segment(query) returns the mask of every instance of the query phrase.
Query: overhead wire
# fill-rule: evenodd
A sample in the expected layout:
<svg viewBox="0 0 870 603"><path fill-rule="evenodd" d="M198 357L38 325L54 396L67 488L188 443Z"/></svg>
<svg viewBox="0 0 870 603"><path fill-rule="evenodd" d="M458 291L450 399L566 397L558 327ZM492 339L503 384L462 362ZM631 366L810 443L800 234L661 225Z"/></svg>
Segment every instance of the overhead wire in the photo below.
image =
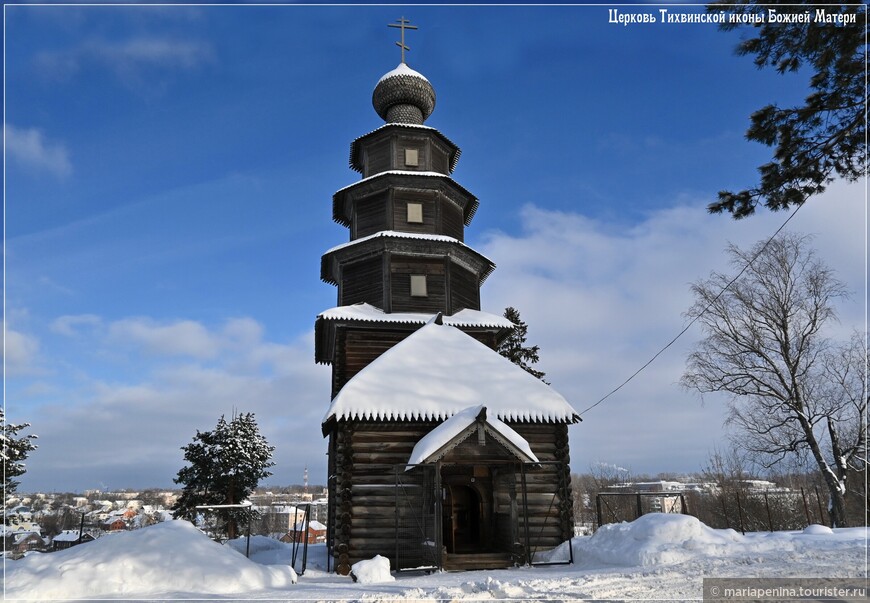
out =
<svg viewBox="0 0 870 603"><path fill-rule="evenodd" d="M698 321L720 298L745 272L794 217L804 204L800 204L766 241L756 253L741 269L698 314L691 319L676 336L671 339L668 343L654 354L650 359L619 385L586 409L580 412L580 416L595 408L620 390L655 361L658 357L668 349Z"/></svg>

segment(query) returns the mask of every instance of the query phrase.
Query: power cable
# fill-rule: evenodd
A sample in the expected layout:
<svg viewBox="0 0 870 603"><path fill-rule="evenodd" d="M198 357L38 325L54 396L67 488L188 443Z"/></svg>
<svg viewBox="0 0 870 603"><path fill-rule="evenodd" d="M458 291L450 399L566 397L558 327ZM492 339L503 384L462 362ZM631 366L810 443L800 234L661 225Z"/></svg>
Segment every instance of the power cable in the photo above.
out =
<svg viewBox="0 0 870 603"><path fill-rule="evenodd" d="M710 308L745 272L755 261L767 247L779 234L803 206L801 203L768 239L753 257L743 267L697 315L692 318L681 331L645 363L623 382L592 405L579 413L582 415L596 407L625 386L650 365L663 353L675 343L682 335L686 333L697 320L707 312Z"/></svg>

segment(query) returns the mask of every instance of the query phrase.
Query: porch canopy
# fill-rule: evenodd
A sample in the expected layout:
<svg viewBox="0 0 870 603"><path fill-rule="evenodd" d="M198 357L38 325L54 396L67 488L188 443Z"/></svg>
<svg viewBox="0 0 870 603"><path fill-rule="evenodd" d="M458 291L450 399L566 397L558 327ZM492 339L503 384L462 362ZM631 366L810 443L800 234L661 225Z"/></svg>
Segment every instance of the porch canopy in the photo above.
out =
<svg viewBox="0 0 870 603"><path fill-rule="evenodd" d="M575 423L581 418L561 394L490 348L457 328L433 320L382 354L347 382L333 400L323 420L324 426L335 420L445 420L471 407L485 406L487 419L493 431L504 434L494 427L493 419L504 422Z"/></svg>
<svg viewBox="0 0 870 603"><path fill-rule="evenodd" d="M513 429L495 417L487 416L487 408L481 405L462 410L436 427L416 443L408 462L407 471L417 464L432 463L437 461L476 432L479 441L483 441L488 434L522 462L538 462L538 459L531 449L529 443Z"/></svg>

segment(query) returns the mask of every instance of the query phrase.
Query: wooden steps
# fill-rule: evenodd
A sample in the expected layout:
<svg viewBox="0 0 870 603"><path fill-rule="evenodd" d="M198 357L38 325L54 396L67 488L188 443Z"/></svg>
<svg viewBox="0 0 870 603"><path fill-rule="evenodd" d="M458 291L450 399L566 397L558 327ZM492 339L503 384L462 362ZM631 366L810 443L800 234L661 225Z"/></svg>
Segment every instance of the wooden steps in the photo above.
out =
<svg viewBox="0 0 870 603"><path fill-rule="evenodd" d="M446 554L443 560L443 569L447 571L457 571L491 569L501 569L513 567L513 561L509 553L486 552L488 553Z"/></svg>

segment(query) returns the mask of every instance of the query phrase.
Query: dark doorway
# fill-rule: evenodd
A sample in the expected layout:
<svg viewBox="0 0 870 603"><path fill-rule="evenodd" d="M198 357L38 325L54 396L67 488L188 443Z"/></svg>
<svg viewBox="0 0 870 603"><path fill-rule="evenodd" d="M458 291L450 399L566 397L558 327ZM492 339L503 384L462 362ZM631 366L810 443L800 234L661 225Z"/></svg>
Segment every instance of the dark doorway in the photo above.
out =
<svg viewBox="0 0 870 603"><path fill-rule="evenodd" d="M466 553L479 551L482 547L481 538L481 500L477 491L472 487L465 485L452 485L447 487L447 499L444 506L445 515L444 520L444 540L448 553Z"/></svg>

